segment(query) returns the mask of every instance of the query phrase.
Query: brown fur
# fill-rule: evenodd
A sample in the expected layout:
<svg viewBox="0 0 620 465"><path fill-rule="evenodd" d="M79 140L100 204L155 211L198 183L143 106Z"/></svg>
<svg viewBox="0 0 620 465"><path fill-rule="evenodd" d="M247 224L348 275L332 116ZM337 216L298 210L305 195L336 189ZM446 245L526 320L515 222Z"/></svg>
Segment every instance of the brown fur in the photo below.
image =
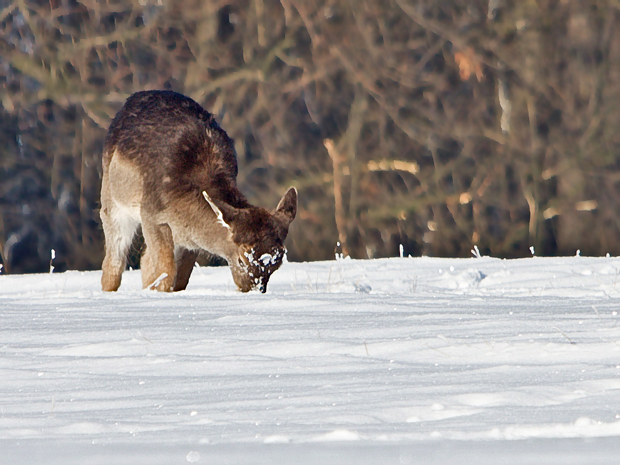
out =
<svg viewBox="0 0 620 465"><path fill-rule="evenodd" d="M106 240L102 284L103 291L116 291L120 285L128 251L137 228L141 223L147 249L141 260L143 286L163 291L183 290L187 286L198 252L202 249L223 257L229 262L235 283L244 292L258 287L264 293L271 274L280 266L285 253L284 243L290 223L296 215L297 191L290 188L273 212L250 205L236 186L237 164L234 143L220 127L211 115L191 99L170 91L145 91L132 95L112 122L104 145L101 199L101 216Z"/></svg>

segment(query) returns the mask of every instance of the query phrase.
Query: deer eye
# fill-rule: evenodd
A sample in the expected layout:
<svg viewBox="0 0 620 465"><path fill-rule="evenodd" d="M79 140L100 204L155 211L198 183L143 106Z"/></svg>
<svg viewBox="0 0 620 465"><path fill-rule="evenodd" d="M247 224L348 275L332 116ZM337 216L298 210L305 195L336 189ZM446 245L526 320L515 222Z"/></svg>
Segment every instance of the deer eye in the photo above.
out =
<svg viewBox="0 0 620 465"><path fill-rule="evenodd" d="M238 262L239 266L244 266L244 263L242 259L240 258L238 258Z"/></svg>

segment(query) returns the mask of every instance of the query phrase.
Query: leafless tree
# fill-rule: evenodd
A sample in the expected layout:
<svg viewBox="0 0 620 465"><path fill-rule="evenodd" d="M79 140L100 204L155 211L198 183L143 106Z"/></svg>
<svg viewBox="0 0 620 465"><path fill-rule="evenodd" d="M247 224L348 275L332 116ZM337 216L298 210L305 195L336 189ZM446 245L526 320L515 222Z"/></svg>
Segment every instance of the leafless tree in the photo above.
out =
<svg viewBox="0 0 620 465"><path fill-rule="evenodd" d="M620 253L618 154L620 150L620 52L618 3L610 0L515 2L502 1L360 0L117 0L0 0L0 74L3 136L0 188L0 239L3 263L14 272L48 267L50 247L58 248L70 268L99 268L102 255L101 234L98 222L99 156L108 123L129 94L142 89L169 88L189 95L214 114L237 143L241 189L257 204L272 205L291 183L300 191L300 213L289 234L290 259L324 259L332 257L338 240L342 252L358 258L398 255L401 243L407 255L469 256L473 244L486 254L508 257L526 256L533 245L537 254Z"/></svg>

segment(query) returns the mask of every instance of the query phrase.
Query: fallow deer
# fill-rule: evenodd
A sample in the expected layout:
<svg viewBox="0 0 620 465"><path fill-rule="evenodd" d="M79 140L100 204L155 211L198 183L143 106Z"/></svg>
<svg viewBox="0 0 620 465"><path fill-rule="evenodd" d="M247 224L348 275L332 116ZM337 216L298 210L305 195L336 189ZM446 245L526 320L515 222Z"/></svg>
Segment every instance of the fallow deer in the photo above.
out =
<svg viewBox="0 0 620 465"><path fill-rule="evenodd" d="M218 124L212 115L191 99L172 91L142 91L130 96L111 124L104 145L100 216L102 220L105 237L105 256L102 267L102 290L115 291L119 288L129 249L137 229L141 224L146 248L141 260L142 283L144 288L153 288L159 291L178 291L186 288L199 251L204 250L225 258L230 266L234 282L243 293L256 288L265 293L270 275L280 267L286 252L284 241L297 210L297 190L290 188L273 211L250 205L235 183L238 169L234 142Z"/></svg>

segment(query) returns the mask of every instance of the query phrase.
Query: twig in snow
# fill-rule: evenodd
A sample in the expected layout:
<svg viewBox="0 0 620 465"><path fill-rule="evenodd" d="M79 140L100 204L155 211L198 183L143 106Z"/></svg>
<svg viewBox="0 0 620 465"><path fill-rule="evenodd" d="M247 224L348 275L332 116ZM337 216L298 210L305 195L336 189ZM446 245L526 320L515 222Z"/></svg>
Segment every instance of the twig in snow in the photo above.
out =
<svg viewBox="0 0 620 465"><path fill-rule="evenodd" d="M168 275L168 274L164 272L150 285L149 284L148 289L153 289L157 287Z"/></svg>
<svg viewBox="0 0 620 465"><path fill-rule="evenodd" d="M331 290L331 280L332 270L332 266L330 266L330 268L327 283L327 287L329 293Z"/></svg>
<svg viewBox="0 0 620 465"><path fill-rule="evenodd" d="M553 329L557 330L560 333L568 340L571 345L576 345L576 343L571 339L560 329L559 328L554 326Z"/></svg>
<svg viewBox="0 0 620 465"><path fill-rule="evenodd" d="M479 249L476 244L474 247L471 251L472 255L476 258L482 258L481 254L480 253Z"/></svg>
<svg viewBox="0 0 620 465"><path fill-rule="evenodd" d="M425 345L430 349L434 350L449 358L452 358L452 356L444 352L439 349L432 347L428 344Z"/></svg>
<svg viewBox="0 0 620 465"><path fill-rule="evenodd" d="M152 344L154 344L153 341L152 341L141 333L139 330L137 333L137 335L146 341Z"/></svg>
<svg viewBox="0 0 620 465"><path fill-rule="evenodd" d="M50 274L53 273L54 268L53 263L53 259L54 261L56 254L55 256L55 251L52 247L51 251L50 266Z"/></svg>

